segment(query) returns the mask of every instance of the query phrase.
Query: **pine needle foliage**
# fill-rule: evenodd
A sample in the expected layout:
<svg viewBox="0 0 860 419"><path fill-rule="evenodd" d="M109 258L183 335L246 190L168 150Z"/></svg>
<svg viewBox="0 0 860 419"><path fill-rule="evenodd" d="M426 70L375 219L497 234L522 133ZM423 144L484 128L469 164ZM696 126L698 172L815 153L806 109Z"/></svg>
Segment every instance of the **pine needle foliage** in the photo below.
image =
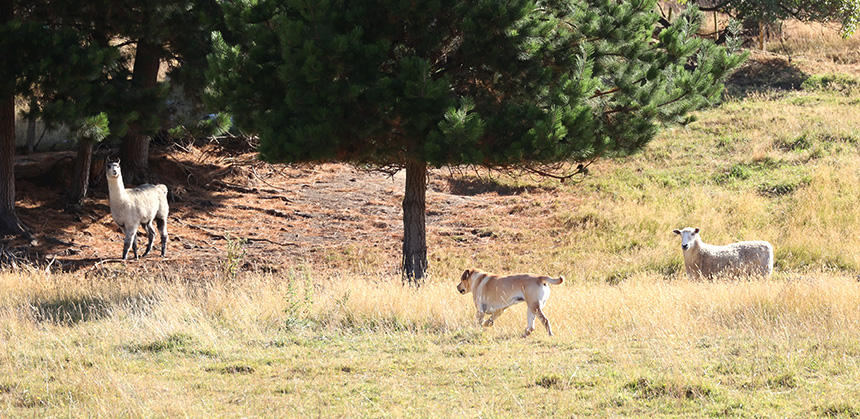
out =
<svg viewBox="0 0 860 419"><path fill-rule="evenodd" d="M239 129L260 134L260 157L272 162L309 162L344 161L389 170L406 168L402 272L405 280L418 286L428 268L425 232L426 166L471 165L506 170L523 170L564 179L585 171L586 163L602 156L632 154L654 138L660 124L688 121L690 112L719 100L725 78L744 58L695 35L702 22L699 13L691 7L667 28L658 26L654 0L529 1L467 0L391 1L369 0L246 0L221 3L227 29L213 36L213 52L209 57L209 97L217 107L234 115Z"/></svg>
<svg viewBox="0 0 860 419"><path fill-rule="evenodd" d="M210 56L210 98L234 114L239 127L261 134L261 157L273 161L341 161L388 166L414 159L435 165L462 164L502 167L588 160L604 155L633 153L650 141L661 123L686 122L689 112L718 101L725 77L744 57L695 36L702 19L695 8L689 8L668 29L656 27L655 0L525 1L319 1L259 1L223 2L228 31L214 35L215 53Z"/></svg>

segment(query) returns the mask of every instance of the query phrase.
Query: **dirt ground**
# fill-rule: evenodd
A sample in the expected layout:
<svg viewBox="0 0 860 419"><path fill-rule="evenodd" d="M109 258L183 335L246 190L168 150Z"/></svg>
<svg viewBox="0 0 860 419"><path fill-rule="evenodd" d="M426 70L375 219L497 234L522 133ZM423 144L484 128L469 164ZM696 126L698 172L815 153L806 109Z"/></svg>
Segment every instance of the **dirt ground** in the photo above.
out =
<svg viewBox="0 0 860 419"><path fill-rule="evenodd" d="M154 151L150 163L154 180L167 185L170 191L169 240L166 259L157 256L158 236L153 252L145 258L125 262L128 269L179 268L206 271L219 268L230 252L243 252L241 259L245 269L276 271L288 266L307 265L337 267L338 263L353 264L337 256L343 252L360 253L381 264L380 271L396 273L401 251L404 172L391 176L378 172L361 170L347 164L275 165L260 162L252 152L232 152L215 143L198 147L175 147ZM80 210L66 209L63 186L41 179L18 179L16 205L20 217L36 236L36 247L20 239L5 239L4 246L34 255L55 270L71 271L96 269L103 265L120 263L123 236L110 215L106 181L95 177L89 194ZM492 213L523 217L519 222L535 223L528 212L521 212L519 194L550 194L551 190L507 186L481 177L456 175L449 169L432 170L428 186L427 205L428 244L433 247L455 246L472 253L476 247L495 239ZM138 245L145 248L146 236L141 228L138 237ZM235 247L239 240L245 240L244 246Z"/></svg>

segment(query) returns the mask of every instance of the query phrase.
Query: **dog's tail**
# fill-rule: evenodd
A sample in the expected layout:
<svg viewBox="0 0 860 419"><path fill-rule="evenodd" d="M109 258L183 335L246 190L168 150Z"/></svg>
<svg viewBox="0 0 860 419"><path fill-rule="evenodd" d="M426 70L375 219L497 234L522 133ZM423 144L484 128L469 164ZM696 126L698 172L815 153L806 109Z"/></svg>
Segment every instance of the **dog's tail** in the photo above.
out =
<svg viewBox="0 0 860 419"><path fill-rule="evenodd" d="M545 277L541 278L545 281L544 282L556 285L562 284L565 280L564 276L560 276L557 278Z"/></svg>

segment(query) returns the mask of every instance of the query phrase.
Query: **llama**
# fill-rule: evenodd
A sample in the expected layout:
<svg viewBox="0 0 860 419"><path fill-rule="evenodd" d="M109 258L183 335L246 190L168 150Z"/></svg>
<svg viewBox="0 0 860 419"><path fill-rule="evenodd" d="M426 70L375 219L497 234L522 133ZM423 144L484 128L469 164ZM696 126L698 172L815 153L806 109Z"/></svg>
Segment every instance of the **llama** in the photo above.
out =
<svg viewBox="0 0 860 419"><path fill-rule="evenodd" d="M156 223L161 236L161 256L165 257L167 239L168 239L166 224L168 212L167 187L162 184L155 185L149 184L144 184L134 188L125 189L123 182L119 161L107 163L106 175L109 189L109 199L111 214L114 220L121 228L125 236L122 259L126 259L130 246L133 250L135 258L138 258L136 238L139 225L144 227L149 238L146 251L141 255L145 256L152 250L155 233L153 226L153 220Z"/></svg>

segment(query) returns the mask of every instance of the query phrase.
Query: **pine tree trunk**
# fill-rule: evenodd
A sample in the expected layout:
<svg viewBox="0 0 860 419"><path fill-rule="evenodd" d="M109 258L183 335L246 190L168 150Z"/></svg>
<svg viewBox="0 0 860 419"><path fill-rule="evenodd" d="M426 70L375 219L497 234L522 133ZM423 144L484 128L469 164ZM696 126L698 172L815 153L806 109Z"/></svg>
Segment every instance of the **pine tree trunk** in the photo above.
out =
<svg viewBox="0 0 860 419"><path fill-rule="evenodd" d="M93 142L85 139L79 139L79 141L72 183L70 187L69 204L75 206L80 206L88 191L88 187L90 178L90 171L93 147Z"/></svg>
<svg viewBox="0 0 860 419"><path fill-rule="evenodd" d="M121 150L123 175L133 183L140 183L146 181L148 177L148 169L149 147L150 138L143 132L144 128L137 121L130 124L128 132L122 142ZM138 89L148 89L156 86L160 61L161 47L142 40L137 45L132 81L132 85Z"/></svg>
<svg viewBox="0 0 860 419"><path fill-rule="evenodd" d="M422 283L427 267L426 227L425 222L426 174L426 163L422 161L408 160L406 167L406 181L404 198L402 202L404 227L403 246L403 256L402 265L404 280L418 287Z"/></svg>
<svg viewBox="0 0 860 419"><path fill-rule="evenodd" d="M15 105L13 92L3 92L0 96L0 235L11 234L15 235L26 234L26 230L14 211L15 193L14 162L15 142ZM13 18L13 6L11 0L0 0L0 24L5 23Z"/></svg>
<svg viewBox="0 0 860 419"><path fill-rule="evenodd" d="M38 105L35 99L30 102L30 114L27 119L27 128L25 142L26 146L25 150L27 154L35 152L36 134L36 116L33 112L33 109Z"/></svg>

